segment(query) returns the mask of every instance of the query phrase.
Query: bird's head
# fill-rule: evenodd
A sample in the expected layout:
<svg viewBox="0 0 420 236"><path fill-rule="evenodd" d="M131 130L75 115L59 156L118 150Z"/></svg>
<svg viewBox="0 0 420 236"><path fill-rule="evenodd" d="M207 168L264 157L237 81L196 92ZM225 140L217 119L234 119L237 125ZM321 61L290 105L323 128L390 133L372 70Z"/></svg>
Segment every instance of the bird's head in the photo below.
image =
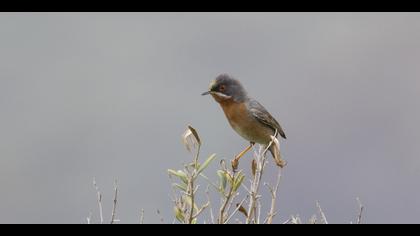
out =
<svg viewBox="0 0 420 236"><path fill-rule="evenodd" d="M247 94L245 90L239 81L226 74L220 74L216 79L212 81L209 87L209 90L203 93L202 95L208 95L208 94L212 95L215 100L219 103L225 101L232 100L236 102L242 102L246 100Z"/></svg>

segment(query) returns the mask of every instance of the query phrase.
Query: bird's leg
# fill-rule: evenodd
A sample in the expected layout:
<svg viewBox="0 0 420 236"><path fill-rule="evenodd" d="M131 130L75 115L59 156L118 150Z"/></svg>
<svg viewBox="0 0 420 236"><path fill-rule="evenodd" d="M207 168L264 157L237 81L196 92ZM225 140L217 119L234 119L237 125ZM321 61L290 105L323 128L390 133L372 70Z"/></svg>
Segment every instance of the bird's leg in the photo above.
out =
<svg viewBox="0 0 420 236"><path fill-rule="evenodd" d="M232 167L234 171L238 168L239 163L239 159L243 156L252 148L255 143L254 142L250 142L250 145L248 146L233 159L235 160L232 160Z"/></svg>

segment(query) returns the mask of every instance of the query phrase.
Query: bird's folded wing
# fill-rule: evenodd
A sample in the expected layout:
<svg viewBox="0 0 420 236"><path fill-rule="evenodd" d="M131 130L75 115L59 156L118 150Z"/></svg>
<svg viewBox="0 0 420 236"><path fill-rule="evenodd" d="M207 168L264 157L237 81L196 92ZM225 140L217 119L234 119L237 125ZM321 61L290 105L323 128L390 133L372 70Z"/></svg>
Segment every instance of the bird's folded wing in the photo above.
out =
<svg viewBox="0 0 420 236"><path fill-rule="evenodd" d="M275 130L286 140L286 136L281 126L280 125L271 115L259 102L253 99L251 99L248 104L249 104L249 109L251 113L257 120Z"/></svg>

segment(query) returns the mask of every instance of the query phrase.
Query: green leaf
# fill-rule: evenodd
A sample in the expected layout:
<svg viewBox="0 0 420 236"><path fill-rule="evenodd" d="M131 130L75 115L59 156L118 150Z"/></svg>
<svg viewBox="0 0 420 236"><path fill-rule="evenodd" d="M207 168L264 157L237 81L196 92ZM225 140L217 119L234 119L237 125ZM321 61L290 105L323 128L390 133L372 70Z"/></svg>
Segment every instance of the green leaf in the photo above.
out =
<svg viewBox="0 0 420 236"><path fill-rule="evenodd" d="M197 224L197 218L194 218L191 223L192 224Z"/></svg>
<svg viewBox="0 0 420 236"><path fill-rule="evenodd" d="M225 175L227 179L229 184L232 186L234 185L232 176L229 174L225 172Z"/></svg>
<svg viewBox="0 0 420 236"><path fill-rule="evenodd" d="M181 209L179 207L175 206L174 209L174 213L177 220L181 223L183 223L185 219L184 214L183 214Z"/></svg>
<svg viewBox="0 0 420 236"><path fill-rule="evenodd" d="M225 176L225 171L219 170L218 169L217 174L219 178L220 190L223 192L225 192L226 187L227 183L226 174Z"/></svg>
<svg viewBox="0 0 420 236"><path fill-rule="evenodd" d="M185 184L188 184L188 178L186 174L182 171L180 170L176 171L171 169L168 169L168 173L171 175L179 177Z"/></svg>
<svg viewBox="0 0 420 236"><path fill-rule="evenodd" d="M184 196L184 200L191 208L192 202L191 197L188 196ZM194 210L197 211L199 210L197 205L194 203Z"/></svg>
<svg viewBox="0 0 420 236"><path fill-rule="evenodd" d="M215 159L216 155L217 154L211 154L213 155L209 156L209 158L201 165L200 166L198 169L197 174L198 175L204 170L206 169L211 162Z"/></svg>
<svg viewBox="0 0 420 236"><path fill-rule="evenodd" d="M173 183L173 186L185 192L187 192L187 185L185 184L181 184Z"/></svg>
<svg viewBox="0 0 420 236"><path fill-rule="evenodd" d="M236 192L241 185L245 177L245 175L241 174L239 174L237 178L236 177L235 182L233 186L233 191Z"/></svg>

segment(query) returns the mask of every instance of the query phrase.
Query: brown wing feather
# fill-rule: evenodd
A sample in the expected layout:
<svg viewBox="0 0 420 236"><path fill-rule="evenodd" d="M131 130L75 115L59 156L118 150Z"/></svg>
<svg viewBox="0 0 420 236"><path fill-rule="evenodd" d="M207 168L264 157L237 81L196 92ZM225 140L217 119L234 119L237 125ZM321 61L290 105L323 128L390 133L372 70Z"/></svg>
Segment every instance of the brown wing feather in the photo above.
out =
<svg viewBox="0 0 420 236"><path fill-rule="evenodd" d="M257 120L273 129L275 131L276 129L282 138L286 139L286 136L281 126L261 104L255 100L251 99L248 104L249 104L249 109L251 113Z"/></svg>

